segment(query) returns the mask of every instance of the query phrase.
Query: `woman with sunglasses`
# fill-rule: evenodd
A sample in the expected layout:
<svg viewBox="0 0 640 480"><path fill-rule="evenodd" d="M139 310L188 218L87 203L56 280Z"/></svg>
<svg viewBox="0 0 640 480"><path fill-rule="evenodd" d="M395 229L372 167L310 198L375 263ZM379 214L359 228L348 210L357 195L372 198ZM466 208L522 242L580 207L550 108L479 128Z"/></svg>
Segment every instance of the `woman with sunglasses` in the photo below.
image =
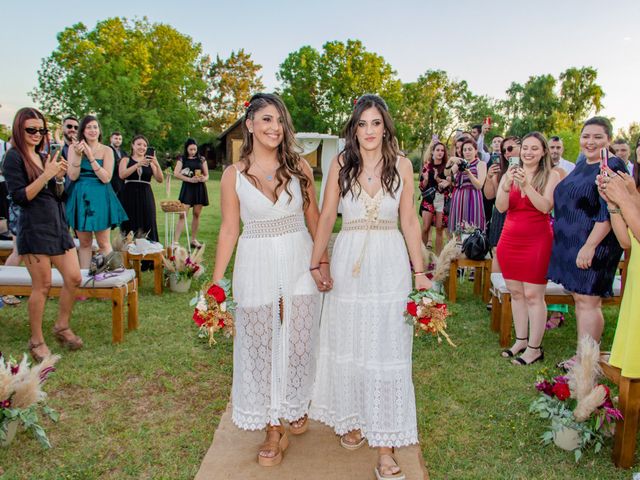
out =
<svg viewBox="0 0 640 480"><path fill-rule="evenodd" d="M63 277L63 287L60 296L58 317L53 328L53 335L62 345L74 350L83 347L82 340L71 331L69 322L75 298L75 291L81 280L78 258L73 241L69 233L63 201L64 193L64 177L67 170L67 162L56 154L52 159L42 153L48 146L46 120L40 111L30 108L23 108L17 112L12 126L13 147L7 154L4 164L4 173L11 198L22 209L17 230L17 247L31 276L32 290L28 304L31 333L28 348L34 360L39 362L50 354L42 332L42 317L51 282L51 270L54 265Z"/></svg>
<svg viewBox="0 0 640 480"><path fill-rule="evenodd" d="M91 247L94 233L100 252L105 255L112 251L110 239L110 229L118 226L128 218L110 183L114 170L114 159L113 150L108 146L101 143L103 134L96 116L88 115L81 120L77 139L73 143L68 155L69 164L68 175L72 183L71 192L66 208L69 224L76 232L80 242L79 255L81 268L89 268L91 260Z"/></svg>

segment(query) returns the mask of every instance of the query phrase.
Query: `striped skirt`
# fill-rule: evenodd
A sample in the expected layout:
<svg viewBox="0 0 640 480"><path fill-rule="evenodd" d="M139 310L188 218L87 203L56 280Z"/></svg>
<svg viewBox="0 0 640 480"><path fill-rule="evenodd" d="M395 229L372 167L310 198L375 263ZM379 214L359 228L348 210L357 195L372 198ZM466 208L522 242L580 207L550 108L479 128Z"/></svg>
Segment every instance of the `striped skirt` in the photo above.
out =
<svg viewBox="0 0 640 480"><path fill-rule="evenodd" d="M463 229L463 224L474 226L484 231L486 224L481 190L476 189L472 186L464 186L454 189L451 200L448 228L452 233Z"/></svg>

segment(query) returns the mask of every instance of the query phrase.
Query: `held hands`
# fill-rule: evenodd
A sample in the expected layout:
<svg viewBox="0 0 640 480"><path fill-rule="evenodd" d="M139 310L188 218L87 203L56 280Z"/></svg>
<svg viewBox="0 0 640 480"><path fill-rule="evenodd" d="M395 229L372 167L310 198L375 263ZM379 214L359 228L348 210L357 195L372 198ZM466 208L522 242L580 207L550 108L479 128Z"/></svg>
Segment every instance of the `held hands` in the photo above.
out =
<svg viewBox="0 0 640 480"><path fill-rule="evenodd" d="M586 243L579 251L576 260L576 266L581 269L587 269L591 267L593 258L595 254L595 246L591 246Z"/></svg>
<svg viewBox="0 0 640 480"><path fill-rule="evenodd" d="M496 164L491 165L488 170L488 176L491 178L496 177L499 175L500 171L500 165L496 163Z"/></svg>
<svg viewBox="0 0 640 480"><path fill-rule="evenodd" d="M59 158L60 152L57 152L55 156L45 164L44 172L45 178L49 181L55 177L59 179L63 178L66 173L68 165L67 161L63 159L58 162L57 159Z"/></svg>
<svg viewBox="0 0 640 480"><path fill-rule="evenodd" d="M616 206L622 201L630 195L635 195L636 193L635 181L631 176L623 172L614 172L607 167L606 171L597 176L596 182L600 196L609 204L613 204Z"/></svg>
<svg viewBox="0 0 640 480"><path fill-rule="evenodd" d="M484 136L491 128L491 125L487 123L483 123L482 126L481 131Z"/></svg>
<svg viewBox="0 0 640 480"><path fill-rule="evenodd" d="M328 264L321 264L319 269L312 270L311 273L312 277L315 282L319 292L327 292L332 289L333 281L330 275L330 270Z"/></svg>
<svg viewBox="0 0 640 480"><path fill-rule="evenodd" d="M513 170L513 178L515 181L519 186L521 190L524 190L528 185L528 181L525 173L523 169L519 167L515 167Z"/></svg>

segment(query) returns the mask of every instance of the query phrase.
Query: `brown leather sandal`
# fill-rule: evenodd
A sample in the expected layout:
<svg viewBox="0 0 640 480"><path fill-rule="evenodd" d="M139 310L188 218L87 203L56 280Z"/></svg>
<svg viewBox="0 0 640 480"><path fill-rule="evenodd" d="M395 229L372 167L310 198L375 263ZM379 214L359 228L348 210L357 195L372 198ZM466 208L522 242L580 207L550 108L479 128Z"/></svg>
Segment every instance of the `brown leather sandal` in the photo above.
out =
<svg viewBox="0 0 640 480"><path fill-rule="evenodd" d="M304 433L308 430L309 425L308 416L306 413L304 416L294 422L290 422L290 428L289 430L292 435L300 435ZM293 425L297 422L297 426Z"/></svg>
<svg viewBox="0 0 640 480"><path fill-rule="evenodd" d="M280 464L282 461L284 452L287 448L289 443L285 428L281 425L268 425L266 429L267 433L273 431L277 431L280 435L279 440L267 440L262 444L260 445L258 455L258 463L262 466L274 466ZM259 454L264 451L274 452L276 454L270 458Z"/></svg>
<svg viewBox="0 0 640 480"><path fill-rule="evenodd" d="M73 333L69 327L59 329L54 326L52 332L55 338L61 346L70 350L80 350L83 346L83 342L81 338ZM63 333L67 331L71 334L66 336Z"/></svg>
<svg viewBox="0 0 640 480"><path fill-rule="evenodd" d="M366 439L361 432L357 432L359 437L356 442L349 440L354 438L354 436L349 435L353 432L349 432L344 434L340 437L340 445L344 448L353 451L358 449L362 447L365 443Z"/></svg>
<svg viewBox="0 0 640 480"><path fill-rule="evenodd" d="M34 344L31 340L29 340L28 345L28 349L31 356L36 363L40 363L46 358L51 355L50 351L48 355L40 355L35 352L35 348L36 349L44 345L46 346L45 342L44 341L39 343Z"/></svg>

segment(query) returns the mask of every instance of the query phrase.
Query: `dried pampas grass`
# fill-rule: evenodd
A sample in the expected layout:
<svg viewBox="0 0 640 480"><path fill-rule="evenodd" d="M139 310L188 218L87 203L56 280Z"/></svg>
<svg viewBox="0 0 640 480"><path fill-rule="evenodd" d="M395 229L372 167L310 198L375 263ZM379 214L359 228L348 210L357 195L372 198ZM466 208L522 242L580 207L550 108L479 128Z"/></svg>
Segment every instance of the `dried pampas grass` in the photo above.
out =
<svg viewBox="0 0 640 480"><path fill-rule="evenodd" d="M193 251L191 256L190 257L192 263L196 263L198 264L202 263L202 262L204 258L205 247L205 243L202 243L201 246Z"/></svg>
<svg viewBox="0 0 640 480"><path fill-rule="evenodd" d="M0 400L3 400L11 396L11 408L17 408L24 409L45 399L47 394L41 390L40 386L57 361L60 359L60 355L52 355L44 359L41 363L29 368L26 355L24 355L17 373L11 377L11 381L1 386L3 394L0 394ZM5 369L4 367L0 373L1 381L6 380Z"/></svg>
<svg viewBox="0 0 640 480"><path fill-rule="evenodd" d="M603 385L599 385L594 389L590 393L580 400L579 400L573 413L576 421L581 422L587 420L593 412L603 404L606 399L607 393Z"/></svg>
<svg viewBox="0 0 640 480"><path fill-rule="evenodd" d="M599 364L600 354L599 345L591 336L587 335L581 338L578 345L576 362L567 374L569 386L572 393L572 397L579 401L591 393L597 383L597 380L602 374Z"/></svg>
<svg viewBox="0 0 640 480"><path fill-rule="evenodd" d="M461 247L457 244L457 240L454 235L445 246L441 252L436 262L436 267L433 276L433 280L439 282L443 282L445 278L449 275L449 271L452 260L453 260L459 256L461 252Z"/></svg>

